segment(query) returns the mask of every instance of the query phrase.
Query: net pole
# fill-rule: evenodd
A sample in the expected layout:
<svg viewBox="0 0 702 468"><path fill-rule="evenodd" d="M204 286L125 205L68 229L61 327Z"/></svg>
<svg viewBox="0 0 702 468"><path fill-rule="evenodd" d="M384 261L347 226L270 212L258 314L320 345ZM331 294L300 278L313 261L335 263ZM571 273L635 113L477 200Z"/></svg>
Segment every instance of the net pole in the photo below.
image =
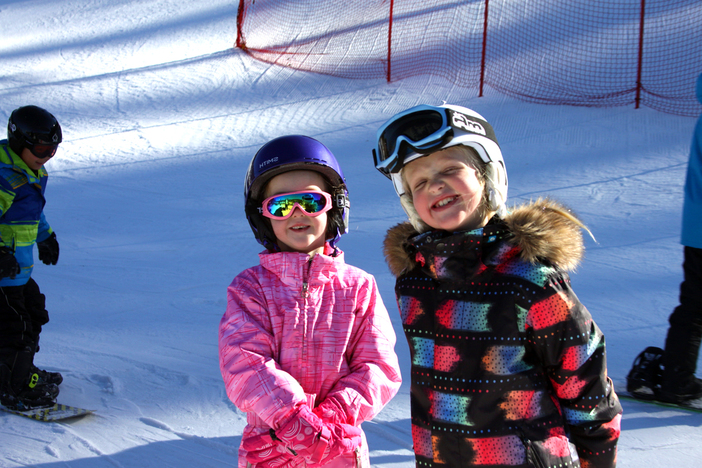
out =
<svg viewBox="0 0 702 468"><path fill-rule="evenodd" d="M482 41L481 64L480 76L479 93L479 97L483 97L484 79L485 75L486 53L486 48L488 25L488 14L489 0L485 0L484 18L483 37Z"/></svg>
<svg viewBox="0 0 702 468"><path fill-rule="evenodd" d="M638 109L640 105L642 86L642 72L643 50L645 15L645 0L641 0L640 13L639 38L638 53L637 78L636 83L636 87L635 108Z"/></svg>
<svg viewBox="0 0 702 468"><path fill-rule="evenodd" d="M392 82L391 81L391 62L392 40L392 32L393 18L394 0L390 0L389 13L388 37L387 56L387 74L386 78L388 83Z"/></svg>
<svg viewBox="0 0 702 468"><path fill-rule="evenodd" d="M245 13L245 0L240 0L237 13L237 30L236 47L241 49L246 50L246 46L243 31L243 25Z"/></svg>

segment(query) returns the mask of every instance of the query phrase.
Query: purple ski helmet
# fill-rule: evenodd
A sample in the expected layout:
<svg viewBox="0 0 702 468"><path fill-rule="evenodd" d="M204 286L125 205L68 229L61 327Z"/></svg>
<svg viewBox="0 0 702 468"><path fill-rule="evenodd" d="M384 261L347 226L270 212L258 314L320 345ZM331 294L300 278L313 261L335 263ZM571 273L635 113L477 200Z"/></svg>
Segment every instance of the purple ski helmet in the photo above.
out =
<svg viewBox="0 0 702 468"><path fill-rule="evenodd" d="M327 240L335 250L340 236L348 232L350 203L344 176L336 159L329 149L318 141L310 137L299 135L290 135L273 139L261 147L254 156L246 173L244 186L245 210L248 221L257 241L270 251L279 251L270 223L261 213L264 189L269 180L282 173L295 170L309 170L319 172L329 184L334 207L328 212Z"/></svg>

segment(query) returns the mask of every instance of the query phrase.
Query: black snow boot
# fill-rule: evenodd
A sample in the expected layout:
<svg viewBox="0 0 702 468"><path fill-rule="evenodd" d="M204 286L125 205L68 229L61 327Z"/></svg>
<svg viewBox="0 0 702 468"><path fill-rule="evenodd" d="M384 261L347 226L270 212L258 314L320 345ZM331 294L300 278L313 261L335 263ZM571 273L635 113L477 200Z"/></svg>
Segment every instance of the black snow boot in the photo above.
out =
<svg viewBox="0 0 702 468"><path fill-rule="evenodd" d="M46 384L53 384L60 385L63 381L62 375L58 372L52 372L40 369L34 364L34 356L38 353L40 349L39 342L39 337L34 345L34 354L32 357L32 362L30 372L39 375L39 383Z"/></svg>
<svg viewBox="0 0 702 468"><path fill-rule="evenodd" d="M3 390L0 394L0 403L7 408L13 410L24 411L36 408L50 407L56 404L56 399L59 393L59 387L55 384L48 384L32 386L28 383L16 393L12 391L7 391Z"/></svg>
<svg viewBox="0 0 702 468"><path fill-rule="evenodd" d="M673 366L669 369L665 369L663 373L663 377L661 385L657 395L657 399L664 402L679 404L684 404L689 401L702 398L702 380L699 379L682 366Z"/></svg>
<svg viewBox="0 0 702 468"><path fill-rule="evenodd" d="M683 404L689 401L702 398L702 381L695 376L699 351L702 338L702 324L696 314L701 313L695 308L693 313L690 308L690 298L691 292L681 287L681 304L674 312L669 319L670 325L666 339L665 351L662 362L663 370L661 386L657 399L666 402L678 404ZM687 306L683 307L683 300ZM699 290L694 292L699 295Z"/></svg>
<svg viewBox="0 0 702 468"><path fill-rule="evenodd" d="M30 372L37 375L39 384L51 384L60 385L63 381L62 375L58 372L53 372L40 369L33 365Z"/></svg>
<svg viewBox="0 0 702 468"><path fill-rule="evenodd" d="M7 408L23 411L33 408L51 406L55 404L59 391L58 385L40 381L40 376L36 373L31 372L32 366L33 352L29 350L16 351L9 361L0 362L0 403Z"/></svg>

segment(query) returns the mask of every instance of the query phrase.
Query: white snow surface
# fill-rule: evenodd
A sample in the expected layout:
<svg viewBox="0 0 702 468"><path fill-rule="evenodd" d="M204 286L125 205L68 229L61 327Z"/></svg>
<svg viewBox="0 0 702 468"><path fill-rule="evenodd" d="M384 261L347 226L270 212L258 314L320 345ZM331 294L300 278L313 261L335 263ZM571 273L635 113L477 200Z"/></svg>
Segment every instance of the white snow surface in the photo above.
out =
<svg viewBox="0 0 702 468"><path fill-rule="evenodd" d="M384 262L380 247L387 228L406 219L390 183L373 168L371 153L376 130L391 115L415 104L447 101L473 108L485 116L497 132L508 167L510 205L549 195L569 205L591 229L598 242L586 237L586 261L572 277L574 289L607 337L610 374L620 388L635 356L647 345L662 346L682 276L680 236L682 189L695 119L630 107L592 108L527 104L491 91L480 98L441 80L424 77L398 82L347 80L296 71L255 61L235 48L237 2L221 0L0 0L0 122L5 122L14 108L33 103L55 113L64 130L64 142L47 167L50 174L45 212L61 243L61 257L56 267L37 264L33 275L46 295L51 321L44 329L36 364L64 375L59 402L95 409L97 414L69 422L43 423L0 412L0 467L234 467L245 417L227 398L218 365L217 329L226 305L226 287L240 271L258 263L258 246L243 215L243 177L252 155L266 141L285 134L305 134L321 140L335 153L346 175L352 201L351 231L339 241L348 262L375 274L398 337L396 348L405 380L396 398L371 422L365 423L374 467L413 467L409 401L409 355L393 293L394 280ZM618 467L690 467L702 465L702 414L625 401Z"/></svg>

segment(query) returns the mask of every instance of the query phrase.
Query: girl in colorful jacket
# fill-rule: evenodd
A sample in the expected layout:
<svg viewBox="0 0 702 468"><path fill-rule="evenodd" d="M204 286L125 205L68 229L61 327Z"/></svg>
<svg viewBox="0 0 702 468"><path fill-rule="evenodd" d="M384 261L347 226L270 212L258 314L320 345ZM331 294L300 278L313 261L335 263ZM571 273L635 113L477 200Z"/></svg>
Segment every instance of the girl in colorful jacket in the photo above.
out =
<svg viewBox="0 0 702 468"><path fill-rule="evenodd" d="M311 466L344 467L370 466L368 445L359 425L373 418L396 393L401 382L398 360L394 351L395 333L372 275L344 263L343 252L336 247L339 237L348 230L349 200L344 178L335 158L323 144L309 137L294 135L274 139L263 146L253 158L245 179L245 208L248 220L256 238L266 249L260 256L260 265L247 269L237 276L228 288L228 307L220 323L219 342L220 365L228 396L239 409L248 414L239 452L239 468Z"/></svg>
<svg viewBox="0 0 702 468"><path fill-rule="evenodd" d="M572 290L567 272L574 269L583 256L582 223L560 204L550 200L541 200L506 211L507 178L504 162L492 128L480 115L461 106L417 106L393 117L378 131L378 144L374 153L376 167L392 180L410 221L389 229L385 242L385 255L396 280L396 295L411 355L411 396L412 432L417 467L533 467L615 467L621 408L607 373L604 336Z"/></svg>

